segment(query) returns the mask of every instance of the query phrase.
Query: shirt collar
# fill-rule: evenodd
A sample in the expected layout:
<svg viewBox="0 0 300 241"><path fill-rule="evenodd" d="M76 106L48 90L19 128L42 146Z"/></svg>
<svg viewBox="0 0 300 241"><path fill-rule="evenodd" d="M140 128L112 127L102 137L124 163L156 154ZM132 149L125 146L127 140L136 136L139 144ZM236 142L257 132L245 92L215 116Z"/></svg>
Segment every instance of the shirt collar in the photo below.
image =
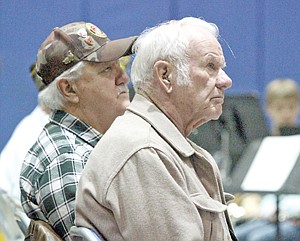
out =
<svg viewBox="0 0 300 241"><path fill-rule="evenodd" d="M185 137L181 134L177 128L163 112L158 108L150 101L140 94L136 94L131 104L131 105L126 109L140 116L148 122L153 128L157 130L160 134L171 146L185 157L189 157L195 153L195 151Z"/></svg>
<svg viewBox="0 0 300 241"><path fill-rule="evenodd" d="M92 146L95 147L95 146L100 139L102 135L101 133L100 133L95 129L79 119L72 115L61 110L54 110L50 116L50 122L51 122L63 127L88 143Z"/></svg>

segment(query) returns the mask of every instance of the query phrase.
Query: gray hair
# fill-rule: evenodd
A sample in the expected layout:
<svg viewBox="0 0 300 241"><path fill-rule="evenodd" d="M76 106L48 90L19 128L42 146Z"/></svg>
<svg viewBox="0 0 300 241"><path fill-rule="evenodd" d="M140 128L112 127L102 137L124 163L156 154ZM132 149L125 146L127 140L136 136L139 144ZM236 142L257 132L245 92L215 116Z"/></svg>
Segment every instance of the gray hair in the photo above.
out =
<svg viewBox="0 0 300 241"><path fill-rule="evenodd" d="M50 86L48 86L38 94L38 101L40 105L44 105L53 110L57 109L58 110L63 110L65 106L66 101L64 97L61 93L57 85L58 80L62 78L64 78L73 81L79 79L82 74L82 71L84 67L88 64L84 61L80 61L80 62L64 72L62 74L55 78L53 82L48 85Z"/></svg>
<svg viewBox="0 0 300 241"><path fill-rule="evenodd" d="M156 61L160 60L164 60L169 62L175 66L177 70L177 85L188 85L190 81L188 66L188 51L190 44L190 38L185 33L184 27L191 26L199 27L208 31L218 39L219 33L218 27L215 24L206 22L205 20L199 18L187 17L180 20L172 20L161 24L152 28L147 29L141 33L139 37L135 42L133 46L133 50L136 54L132 65L131 74L131 79L134 85L135 89L137 89L142 85L150 81L153 76L153 67Z"/></svg>

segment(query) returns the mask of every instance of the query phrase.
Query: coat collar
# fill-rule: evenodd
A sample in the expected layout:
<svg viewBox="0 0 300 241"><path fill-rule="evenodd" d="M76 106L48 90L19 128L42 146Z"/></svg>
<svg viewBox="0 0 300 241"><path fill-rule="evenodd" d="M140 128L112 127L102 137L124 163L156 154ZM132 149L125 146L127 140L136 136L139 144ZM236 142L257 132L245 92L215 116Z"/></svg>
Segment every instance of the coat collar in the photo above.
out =
<svg viewBox="0 0 300 241"><path fill-rule="evenodd" d="M181 134L177 128L171 121L159 108L146 98L140 94L136 94L131 104L127 109L127 110L132 112L136 114L146 120L173 148L185 157L189 157L195 153L195 151L185 137Z"/></svg>

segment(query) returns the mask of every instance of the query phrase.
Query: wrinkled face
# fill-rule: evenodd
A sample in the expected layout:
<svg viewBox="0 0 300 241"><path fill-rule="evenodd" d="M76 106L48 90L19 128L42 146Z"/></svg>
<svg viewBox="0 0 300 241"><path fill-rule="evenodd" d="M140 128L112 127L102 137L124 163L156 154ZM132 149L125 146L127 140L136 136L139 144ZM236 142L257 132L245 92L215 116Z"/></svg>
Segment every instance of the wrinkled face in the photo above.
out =
<svg viewBox="0 0 300 241"><path fill-rule="evenodd" d="M112 122L117 116L122 115L129 104L129 95L127 85L126 85L129 79L127 74L122 70L118 61L110 61L112 62L100 63L89 63L83 71L81 79L76 82L78 92L80 109L87 115L93 115L100 120L108 122Z"/></svg>
<svg viewBox="0 0 300 241"><path fill-rule="evenodd" d="M216 38L208 32L203 32L203 34L196 38L192 42L190 46L189 72L190 71L189 77L191 81L191 85L184 87L182 93L181 97L184 101L186 106L186 115L191 117L190 123L193 129L210 120L218 119L222 112L222 105L224 101L224 90L232 86L232 81L222 69L225 65L225 61L221 47Z"/></svg>
<svg viewBox="0 0 300 241"><path fill-rule="evenodd" d="M297 124L297 119L299 112L300 114L299 104L295 98L278 98L280 99L273 100L271 104L268 107L268 112L270 116L275 127L275 128L286 127L295 127Z"/></svg>

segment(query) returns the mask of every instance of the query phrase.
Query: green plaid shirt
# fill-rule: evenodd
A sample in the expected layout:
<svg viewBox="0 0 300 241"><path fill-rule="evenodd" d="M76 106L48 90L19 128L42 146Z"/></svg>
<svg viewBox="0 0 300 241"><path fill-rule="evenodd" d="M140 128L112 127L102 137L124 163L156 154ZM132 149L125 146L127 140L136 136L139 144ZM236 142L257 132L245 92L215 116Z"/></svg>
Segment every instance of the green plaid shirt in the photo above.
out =
<svg viewBox="0 0 300 241"><path fill-rule="evenodd" d="M62 111L55 111L50 118L50 122L46 124L37 141L28 152L23 163L20 180L21 196L21 200L23 208L29 218L34 219L40 219L48 222L61 237L65 240L71 240L69 234L70 227L74 225L75 211L75 195L79 179L88 158L94 147L101 137L99 132L73 116Z"/></svg>

